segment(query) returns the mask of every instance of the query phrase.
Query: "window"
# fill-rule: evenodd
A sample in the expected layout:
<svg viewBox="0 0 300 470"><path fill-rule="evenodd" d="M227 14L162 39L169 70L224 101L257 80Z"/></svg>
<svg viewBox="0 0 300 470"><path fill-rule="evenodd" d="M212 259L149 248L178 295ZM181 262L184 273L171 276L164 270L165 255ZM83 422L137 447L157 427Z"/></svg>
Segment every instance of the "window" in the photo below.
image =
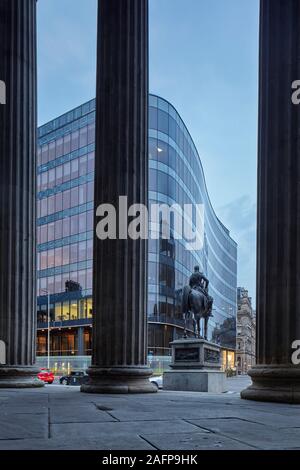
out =
<svg viewBox="0 0 300 470"><path fill-rule="evenodd" d="M55 195L55 212L59 212L62 211L63 207L63 193L60 192Z"/></svg>
<svg viewBox="0 0 300 470"><path fill-rule="evenodd" d="M41 191L43 191L47 190L48 184L48 172L44 172L43 174L42 172L41 179Z"/></svg>
<svg viewBox="0 0 300 470"><path fill-rule="evenodd" d="M40 269L42 270L47 269L47 251L43 251L45 252L41 252L40 257Z"/></svg>
<svg viewBox="0 0 300 470"><path fill-rule="evenodd" d="M80 242L78 246L78 261L84 261L86 258L86 242L84 241L85 242Z"/></svg>
<svg viewBox="0 0 300 470"><path fill-rule="evenodd" d="M66 290L66 283L69 279L70 277L69 273L64 273L62 276L62 291L65 292Z"/></svg>
<svg viewBox="0 0 300 470"><path fill-rule="evenodd" d="M71 272L70 275L69 280L74 282L78 282L78 274L76 270L75 272Z"/></svg>
<svg viewBox="0 0 300 470"><path fill-rule="evenodd" d="M93 152L89 154L88 155L88 173L93 172L94 170L94 152Z"/></svg>
<svg viewBox="0 0 300 470"><path fill-rule="evenodd" d="M55 227L55 239L57 240L62 238L63 237L62 228L62 220L58 220L57 222L56 220Z"/></svg>
<svg viewBox="0 0 300 470"><path fill-rule="evenodd" d="M56 141L56 158L57 158L63 155L63 138L61 138Z"/></svg>
<svg viewBox="0 0 300 470"><path fill-rule="evenodd" d="M41 305L37 307L37 322L40 323L46 323L47 321L47 305Z"/></svg>
<svg viewBox="0 0 300 470"><path fill-rule="evenodd" d="M85 184L79 186L79 205L85 204L87 200L87 192L86 194L87 185Z"/></svg>
<svg viewBox="0 0 300 470"><path fill-rule="evenodd" d="M157 264L152 262L151 261L148 265L148 280L149 284L152 284L157 285Z"/></svg>
<svg viewBox="0 0 300 470"><path fill-rule="evenodd" d="M71 189L71 207L79 206L78 205L79 201L79 188L77 187Z"/></svg>
<svg viewBox="0 0 300 470"><path fill-rule="evenodd" d="M69 236L70 234L70 219L69 217L62 219L63 231L63 236L64 238Z"/></svg>
<svg viewBox="0 0 300 470"><path fill-rule="evenodd" d="M63 167L63 181L66 182L70 180L71 176L71 166L69 161L68 163L64 164Z"/></svg>
<svg viewBox="0 0 300 470"><path fill-rule="evenodd" d="M78 159L76 159L71 162L71 179L74 179L78 177L79 173L79 163Z"/></svg>
<svg viewBox="0 0 300 470"><path fill-rule="evenodd" d="M52 196L48 198L48 215L50 215L54 213L55 211L55 196Z"/></svg>
<svg viewBox="0 0 300 470"><path fill-rule="evenodd" d="M79 160L79 176L82 176L86 174L87 172L87 155L83 155Z"/></svg>
<svg viewBox="0 0 300 470"><path fill-rule="evenodd" d="M55 149L56 145L55 141L54 141L49 144L49 161L53 160L54 158L55 160Z"/></svg>
<svg viewBox="0 0 300 470"><path fill-rule="evenodd" d="M41 202L41 217L45 217L47 214L47 207L48 209L47 199L42 199Z"/></svg>
<svg viewBox="0 0 300 470"><path fill-rule="evenodd" d="M150 138L149 143L149 158L152 159L156 160L157 158L158 149L157 140L152 138Z"/></svg>
<svg viewBox="0 0 300 470"><path fill-rule="evenodd" d="M70 217L71 227L71 232L70 230L71 235L74 235L78 233L79 225L79 219L78 215L77 215Z"/></svg>
<svg viewBox="0 0 300 470"><path fill-rule="evenodd" d="M47 144L43 146L41 152L41 158L42 164L44 164L48 163L48 154L49 150L48 148L48 144Z"/></svg>
<svg viewBox="0 0 300 470"><path fill-rule="evenodd" d="M78 282L84 291L85 288L86 290L86 270L82 270L78 272Z"/></svg>
<svg viewBox="0 0 300 470"><path fill-rule="evenodd" d="M94 184L93 182L89 182L87 185L87 202L89 202L93 201L94 197Z"/></svg>
<svg viewBox="0 0 300 470"><path fill-rule="evenodd" d="M63 210L71 208L70 207L71 199L70 194L70 190L68 190L63 192Z"/></svg>
<svg viewBox="0 0 300 470"><path fill-rule="evenodd" d="M175 141L176 141L176 124L175 120L171 117L169 115L169 134L171 138Z"/></svg>
<svg viewBox="0 0 300 470"><path fill-rule="evenodd" d="M48 242L53 241L55 238L55 223L49 223L48 226Z"/></svg>
<svg viewBox="0 0 300 470"><path fill-rule="evenodd" d="M45 295L45 291L47 290L47 278L42 278L38 281L40 281L40 295Z"/></svg>
<svg viewBox="0 0 300 470"><path fill-rule="evenodd" d="M88 131L87 127L83 127L85 128L80 129L79 144L79 146L80 148L87 145L88 137Z"/></svg>
<svg viewBox="0 0 300 470"><path fill-rule="evenodd" d="M157 191L157 171L152 169L150 169L149 172L149 190L152 191Z"/></svg>
<svg viewBox="0 0 300 470"><path fill-rule="evenodd" d="M86 288L88 289L92 289L92 285L93 275L92 269L88 269L87 272L87 279L86 283L87 281Z"/></svg>
<svg viewBox="0 0 300 470"><path fill-rule="evenodd" d="M78 304L77 300L71 300L70 305L70 314L71 320L75 320L78 319Z"/></svg>
<svg viewBox="0 0 300 470"><path fill-rule="evenodd" d="M64 137L64 154L66 154L70 153L71 149L71 135L69 134L65 136Z"/></svg>
<svg viewBox="0 0 300 470"><path fill-rule="evenodd" d="M41 225L41 236L40 243L46 243L48 241L47 238L47 225L43 225L42 227Z"/></svg>
<svg viewBox="0 0 300 470"><path fill-rule="evenodd" d="M69 301L67 301L62 303L62 320L64 321L66 321L70 320L70 306Z"/></svg>
<svg viewBox="0 0 300 470"><path fill-rule="evenodd" d="M69 264L70 260L70 247L68 246L64 246L62 249L62 264L65 265Z"/></svg>
<svg viewBox="0 0 300 470"><path fill-rule="evenodd" d="M87 313L86 317L88 318L92 318L93 314L93 307L92 298L88 298L87 301Z"/></svg>
<svg viewBox="0 0 300 470"><path fill-rule="evenodd" d="M56 169L56 185L59 185L63 183L63 166L58 166Z"/></svg>
<svg viewBox="0 0 300 470"><path fill-rule="evenodd" d="M52 276L53 277L48 277L47 282L47 288L46 288L50 294L54 294L54 277Z"/></svg>
<svg viewBox="0 0 300 470"><path fill-rule="evenodd" d="M87 240L87 259L89 260L93 258L93 240L91 239L92 240Z"/></svg>
<svg viewBox="0 0 300 470"><path fill-rule="evenodd" d="M70 263L76 263L78 260L78 253L77 255L78 249L78 245L76 244L74 244L70 246Z"/></svg>
<svg viewBox="0 0 300 470"><path fill-rule="evenodd" d="M87 231L89 231L93 230L93 211L88 211L87 214Z"/></svg>
<svg viewBox="0 0 300 470"><path fill-rule="evenodd" d="M81 213L83 214L79 214L79 233L84 233L86 230L86 213Z"/></svg>
<svg viewBox="0 0 300 470"><path fill-rule="evenodd" d="M168 178L166 174L160 171L157 172L158 176L158 185L157 183L158 192L168 195Z"/></svg>
<svg viewBox="0 0 300 470"><path fill-rule="evenodd" d="M167 113L163 111L159 110L158 111L158 130L166 134L170 133L169 132L169 117Z"/></svg>
<svg viewBox="0 0 300 470"><path fill-rule="evenodd" d="M54 287L55 293L58 293L62 292L62 277L61 275L57 275L56 277L55 275L55 282Z"/></svg>
<svg viewBox="0 0 300 470"><path fill-rule="evenodd" d="M149 127L150 129L154 129L156 130L158 126L158 119L157 112L157 108L151 107L149 109Z"/></svg>
<svg viewBox="0 0 300 470"><path fill-rule="evenodd" d="M72 133L71 149L72 153L73 151L78 149L79 147L79 131L76 131Z"/></svg>
<svg viewBox="0 0 300 470"><path fill-rule="evenodd" d="M56 248L55 251L55 264L56 268L57 266L61 266L62 264L62 248Z"/></svg>
<svg viewBox="0 0 300 470"><path fill-rule="evenodd" d="M79 299L79 318L86 318L85 313L86 315L86 303L85 299L81 299L80 301Z"/></svg>
<svg viewBox="0 0 300 470"><path fill-rule="evenodd" d="M53 249L48 251L48 268L51 268L55 266L55 262L54 251Z"/></svg>
<svg viewBox="0 0 300 470"><path fill-rule="evenodd" d="M163 163L168 165L169 161L168 144L160 140L158 142L158 160L162 162Z"/></svg>
<svg viewBox="0 0 300 470"><path fill-rule="evenodd" d="M88 144L90 144L94 142L95 140L95 123L91 123L88 127Z"/></svg>
<svg viewBox="0 0 300 470"><path fill-rule="evenodd" d="M55 175L55 169L52 169L49 171L48 186L49 189L54 187L55 185L56 180Z"/></svg>

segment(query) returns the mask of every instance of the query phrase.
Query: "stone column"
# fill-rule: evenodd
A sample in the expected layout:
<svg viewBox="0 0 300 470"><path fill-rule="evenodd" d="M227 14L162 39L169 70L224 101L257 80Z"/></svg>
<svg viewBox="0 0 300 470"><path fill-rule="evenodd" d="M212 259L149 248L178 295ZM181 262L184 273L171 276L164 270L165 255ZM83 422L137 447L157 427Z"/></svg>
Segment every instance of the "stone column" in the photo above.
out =
<svg viewBox="0 0 300 470"><path fill-rule="evenodd" d="M0 387L30 387L43 385L36 378L37 371L33 366L35 359L36 327L36 306L35 221L36 123L36 0L0 0L0 79L6 83L6 104L0 106L0 274L0 340L5 343L6 357L4 364L0 365Z"/></svg>
<svg viewBox="0 0 300 470"><path fill-rule="evenodd" d="M300 107L292 103L292 82L300 79L300 2L296 0L261 0L260 37L260 83L259 128L258 183L258 248L257 271L257 365L249 371L253 384L241 394L242 398L255 400L300 403L300 366L292 363L292 343L296 340L300 340L300 153Z"/></svg>
<svg viewBox="0 0 300 470"><path fill-rule="evenodd" d="M128 196L128 206L135 204L148 204L148 0L100 0L99 5L98 34L97 99L96 135L95 210L101 204L113 204L118 214L119 196ZM90 383L82 386L82 391L98 393L124 393L155 392L155 387L148 381L152 371L146 366L147 330L146 313L147 291L147 240L125 239L125 231L120 237L117 223L117 239L108 239L100 241L95 234L94 244L93 293L94 306L92 367L89 369ZM96 225L100 219L96 217Z"/></svg>

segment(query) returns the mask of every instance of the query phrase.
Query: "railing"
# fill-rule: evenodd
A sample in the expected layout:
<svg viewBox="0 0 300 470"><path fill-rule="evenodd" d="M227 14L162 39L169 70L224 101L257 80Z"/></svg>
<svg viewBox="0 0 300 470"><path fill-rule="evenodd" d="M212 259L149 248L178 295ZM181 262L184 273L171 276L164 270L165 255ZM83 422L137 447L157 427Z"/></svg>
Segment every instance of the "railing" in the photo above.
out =
<svg viewBox="0 0 300 470"><path fill-rule="evenodd" d="M91 364L91 355L81 356L56 355L50 357L50 369L57 375L61 375L69 373L75 370L86 370ZM152 370L154 375L161 375L164 371L168 369L172 358L168 355L164 356L156 356L148 355L148 365ZM36 357L36 363L39 368L47 367L47 356L48 355L44 354Z"/></svg>
<svg viewBox="0 0 300 470"><path fill-rule="evenodd" d="M72 349L67 350L63 349L59 350L50 350L50 356L53 357L69 356L72 357L72 356L76 357L78 354L78 350ZM45 351L37 350L37 357L47 357L48 355L47 351ZM85 356L89 356L93 353L91 349L84 349L83 354Z"/></svg>

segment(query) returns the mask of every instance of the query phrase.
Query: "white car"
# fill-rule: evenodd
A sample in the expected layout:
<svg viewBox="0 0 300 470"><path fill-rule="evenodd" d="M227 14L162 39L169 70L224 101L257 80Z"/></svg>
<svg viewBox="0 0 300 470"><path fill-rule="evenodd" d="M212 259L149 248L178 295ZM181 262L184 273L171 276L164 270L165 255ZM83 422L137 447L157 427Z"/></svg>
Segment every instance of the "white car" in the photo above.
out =
<svg viewBox="0 0 300 470"><path fill-rule="evenodd" d="M155 377L156 376L152 377L151 376L150 380L152 383L156 385L158 389L162 389L163 387L163 377L161 376L157 376Z"/></svg>

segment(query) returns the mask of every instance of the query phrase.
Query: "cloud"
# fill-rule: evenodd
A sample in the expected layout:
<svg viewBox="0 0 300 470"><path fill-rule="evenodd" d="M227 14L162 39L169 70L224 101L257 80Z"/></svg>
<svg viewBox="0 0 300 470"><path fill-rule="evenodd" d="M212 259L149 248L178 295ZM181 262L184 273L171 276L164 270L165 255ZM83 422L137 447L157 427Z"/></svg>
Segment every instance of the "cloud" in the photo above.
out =
<svg viewBox="0 0 300 470"><path fill-rule="evenodd" d="M244 195L221 207L217 211L222 221L230 230L232 236L238 244L238 284L248 289L252 297L255 299L255 293L256 289L255 285L256 281L256 215L257 205L249 195Z"/></svg>

